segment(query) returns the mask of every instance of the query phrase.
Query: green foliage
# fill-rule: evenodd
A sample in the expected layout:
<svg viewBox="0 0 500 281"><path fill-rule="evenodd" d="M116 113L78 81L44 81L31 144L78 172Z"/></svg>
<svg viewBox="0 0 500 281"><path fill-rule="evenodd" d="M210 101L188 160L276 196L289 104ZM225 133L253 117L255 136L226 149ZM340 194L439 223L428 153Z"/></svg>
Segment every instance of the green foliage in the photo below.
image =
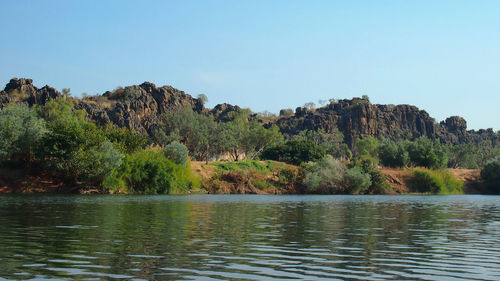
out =
<svg viewBox="0 0 500 281"><path fill-rule="evenodd" d="M350 159L352 157L352 153L349 149L347 145L343 142L344 138L343 134L337 129L332 131L331 133L326 133L321 129L316 131L310 130L305 130L298 133L297 135L293 136L293 139L302 140L309 140L313 142L313 143L322 147L326 154L330 155L336 158Z"/></svg>
<svg viewBox="0 0 500 281"><path fill-rule="evenodd" d="M233 172L245 170L250 171L255 173L264 174L272 173L275 168L279 167L271 161L244 160L245 161L231 162L223 162L211 163L210 165L217 167L219 171L224 172Z"/></svg>
<svg viewBox="0 0 500 281"><path fill-rule="evenodd" d="M354 152L356 158L370 158L377 159L378 157L378 149L380 142L375 138L371 136L367 136L361 139L357 139L354 144Z"/></svg>
<svg viewBox="0 0 500 281"><path fill-rule="evenodd" d="M14 104L0 110L0 162L8 160L27 161L31 161L34 157L35 152L39 150L42 139L46 131L45 122L44 120L38 117L36 111L29 109L26 105Z"/></svg>
<svg viewBox="0 0 500 281"><path fill-rule="evenodd" d="M301 140L290 140L278 145L273 146L263 151L261 158L266 159L280 161L292 164L299 165L304 162L315 161L320 159L324 157L325 155L323 148L306 139Z"/></svg>
<svg viewBox="0 0 500 281"><path fill-rule="evenodd" d="M413 184L418 192L437 194L463 194L463 182L456 179L448 172L444 170L436 170L418 169L413 172L414 178Z"/></svg>
<svg viewBox="0 0 500 281"><path fill-rule="evenodd" d="M229 152L233 159L233 160L238 161L244 155L248 159L252 160L257 158L265 149L282 140L282 136L278 127L274 125L267 129L255 120L251 121L249 119L250 110L243 110L240 112L234 114L232 121L219 125L217 141L219 146L219 153Z"/></svg>
<svg viewBox="0 0 500 281"><path fill-rule="evenodd" d="M184 167L188 156L189 151L188 150L186 146L177 141L174 141L166 146L165 149L165 154L167 158Z"/></svg>
<svg viewBox="0 0 500 281"><path fill-rule="evenodd" d="M486 191L490 193L500 193L500 155L499 155L488 161L484 167L481 171L481 176L484 181L485 185Z"/></svg>
<svg viewBox="0 0 500 281"><path fill-rule="evenodd" d="M199 94L197 97L197 98L203 105L207 103L205 102L208 102L208 97L204 94Z"/></svg>
<svg viewBox="0 0 500 281"><path fill-rule="evenodd" d="M165 155L163 151L149 149L130 154L126 156L121 166L113 171L111 175L104 180L104 186L112 190L143 194L168 194L178 190L187 190L192 186L193 182L188 170L168 159Z"/></svg>
<svg viewBox="0 0 500 281"><path fill-rule="evenodd" d="M303 182L307 189L307 192L312 193L330 194L343 193L346 191L344 185L344 176L346 168L342 162L330 156L327 156L319 161L310 165L306 169L305 177Z"/></svg>
<svg viewBox="0 0 500 281"><path fill-rule="evenodd" d="M381 164L385 166L394 167L403 167L409 165L410 159L409 154L406 148L406 142L402 141L396 142L387 140L383 140L378 149L378 153Z"/></svg>
<svg viewBox="0 0 500 281"><path fill-rule="evenodd" d="M446 151L442 145L438 141L433 141L425 137L419 137L416 141L410 142L407 149L410 157L411 162L415 165L425 167L432 169L438 169L446 167L448 160Z"/></svg>
<svg viewBox="0 0 500 281"><path fill-rule="evenodd" d="M72 110L72 102L60 99L50 101L45 107L41 109L41 114L46 118L48 131L43 138L43 147L41 159L51 171L71 182L84 181L100 185L105 177L107 177L113 170L121 165L123 156L107 138L108 136L118 142L117 147L122 147L124 152L128 150L133 150L132 145L127 137L120 139L121 136L128 136L132 134L123 130L113 129L109 128L105 131L99 128L93 123L85 120L85 112Z"/></svg>
<svg viewBox="0 0 500 281"><path fill-rule="evenodd" d="M141 134L135 132L128 129L124 127L118 129L114 124L109 123L104 126L105 137L114 144L117 149L123 153L132 153L137 151L141 149L147 142L147 138Z"/></svg>
<svg viewBox="0 0 500 281"><path fill-rule="evenodd" d="M353 167L345 171L344 179L344 183L345 189L348 193L353 194L359 194L364 193L366 189L371 186L372 182L369 174L365 173L361 168L357 167Z"/></svg>
<svg viewBox="0 0 500 281"><path fill-rule="evenodd" d="M104 179L106 177L110 175L114 169L118 168L122 164L122 160L125 156L113 147L115 146L111 142L106 140L107 141L102 142L98 149L93 148L87 153L82 154L90 157L90 159L84 159L88 161L83 161L83 163L88 164L84 173L83 173L86 177L87 180L96 182L101 183ZM81 157L80 159L75 159L82 161Z"/></svg>
<svg viewBox="0 0 500 281"><path fill-rule="evenodd" d="M216 147L214 144L218 142L217 127L217 123L210 117L196 113L189 106L176 113L170 113L165 116L166 130L166 134L168 142L176 140L180 142L186 146L193 157L198 160L208 160L208 158L215 154ZM166 143L160 143L160 145L166 145Z"/></svg>

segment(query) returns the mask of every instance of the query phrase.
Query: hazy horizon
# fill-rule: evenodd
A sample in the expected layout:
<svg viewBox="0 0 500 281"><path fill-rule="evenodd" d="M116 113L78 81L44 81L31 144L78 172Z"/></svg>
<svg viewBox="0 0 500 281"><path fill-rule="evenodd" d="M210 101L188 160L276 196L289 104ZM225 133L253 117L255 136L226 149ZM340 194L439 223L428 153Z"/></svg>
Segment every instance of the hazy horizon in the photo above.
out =
<svg viewBox="0 0 500 281"><path fill-rule="evenodd" d="M332 98L341 99L367 95L374 104L410 104L428 112L438 122L455 115L465 117L469 129L492 128L499 131L500 110L495 107L500 103L500 83L497 77L500 71L500 16L500 2L494 1L369 1L364 2L336 1L254 1L250 2L208 1L171 2L167 1L84 1L21 1L1 1L4 13L0 20L3 27L0 32L4 44L0 44L1 59L0 80L2 87L13 77L33 79L37 88L47 84L58 89L71 88L73 95L78 96L83 92L93 95L124 86L150 81L159 86L170 85L194 96L202 93L208 96L208 108L224 102L250 108L256 112L267 110L274 113L284 108L295 108L305 103Z"/></svg>

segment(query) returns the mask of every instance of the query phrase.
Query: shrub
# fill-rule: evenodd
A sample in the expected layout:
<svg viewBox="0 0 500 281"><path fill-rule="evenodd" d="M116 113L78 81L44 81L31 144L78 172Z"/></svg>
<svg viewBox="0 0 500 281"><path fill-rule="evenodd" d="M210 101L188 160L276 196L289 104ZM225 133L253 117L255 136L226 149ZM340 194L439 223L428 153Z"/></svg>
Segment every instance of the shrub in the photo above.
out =
<svg viewBox="0 0 500 281"><path fill-rule="evenodd" d="M345 193L344 182L345 165L340 161L335 159L330 156L326 156L326 157L319 161L310 165L306 170L305 177L303 182L306 187L308 192L313 193L321 193L325 194L340 193Z"/></svg>
<svg viewBox="0 0 500 281"><path fill-rule="evenodd" d="M378 149L379 158L382 165L390 167L403 167L408 165L410 160L409 158L409 154L406 149L404 142L383 141Z"/></svg>
<svg viewBox="0 0 500 281"><path fill-rule="evenodd" d="M147 141L146 137L136 132L130 130L124 127L118 129L114 124L109 123L104 126L104 130L106 138L114 144L117 149L124 153L132 153L137 151L141 149L145 145Z"/></svg>
<svg viewBox="0 0 500 281"><path fill-rule="evenodd" d="M463 194L463 182L456 179L448 172L444 170L437 170L433 171L424 169L418 169L413 172L414 177L413 184L417 191L426 193L441 194Z"/></svg>
<svg viewBox="0 0 500 281"><path fill-rule="evenodd" d="M500 193L500 156L496 156L496 157L488 161L484 167L481 171L481 177L483 178L487 192L494 193Z"/></svg>
<svg viewBox="0 0 500 281"><path fill-rule="evenodd" d="M371 136L367 136L361 139L357 139L354 144L354 148L355 156L358 158L368 157L370 158L377 159L378 153L378 149L380 142L375 138Z"/></svg>
<svg viewBox="0 0 500 281"><path fill-rule="evenodd" d="M408 145L408 152L412 163L417 166L421 166L426 167L432 169L438 169L446 167L448 161L445 148L438 142L434 142L426 137L419 137L416 141L412 142Z"/></svg>
<svg viewBox="0 0 500 281"><path fill-rule="evenodd" d="M369 174L365 173L360 167L354 167L349 169L345 171L344 180L345 190L349 193L353 194L357 194L364 193L372 183Z"/></svg>
<svg viewBox="0 0 500 281"><path fill-rule="evenodd" d="M177 141L173 141L165 147L165 154L167 158L173 161L177 164L181 164L184 168L189 153L188 148L184 145Z"/></svg>
<svg viewBox="0 0 500 281"><path fill-rule="evenodd" d="M292 164L299 165L304 162L315 161L320 159L324 157L325 153L321 147L306 139L302 139L300 140L290 140L284 143L270 147L262 152L261 157L262 159L266 159L278 161L281 161Z"/></svg>
<svg viewBox="0 0 500 281"><path fill-rule="evenodd" d="M13 160L30 161L38 150L43 136L46 131L44 120L38 117L36 111L30 109L25 105L15 104L0 110L0 161Z"/></svg>
<svg viewBox="0 0 500 281"><path fill-rule="evenodd" d="M122 165L111 174L105 181L105 186L110 189L118 191L124 191L132 193L149 194L168 194L178 190L187 190L194 184L188 170L168 159L162 151L150 149L141 151L126 156Z"/></svg>

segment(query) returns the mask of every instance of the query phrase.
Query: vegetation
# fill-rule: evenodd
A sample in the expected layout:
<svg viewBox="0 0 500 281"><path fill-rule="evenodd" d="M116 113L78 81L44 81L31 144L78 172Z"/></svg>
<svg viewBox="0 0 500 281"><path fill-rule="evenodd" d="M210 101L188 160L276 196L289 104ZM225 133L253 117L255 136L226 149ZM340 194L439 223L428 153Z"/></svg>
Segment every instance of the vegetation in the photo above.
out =
<svg viewBox="0 0 500 281"><path fill-rule="evenodd" d="M368 160L364 160L353 166L348 167L339 160L328 155L319 161L306 165L305 170L305 176L303 182L306 187L308 192L312 193L329 194L337 194L341 193L356 194L382 194L391 192L384 176L379 171L375 169L372 162Z"/></svg>
<svg viewBox="0 0 500 281"><path fill-rule="evenodd" d="M379 140L369 135L355 140L351 148L344 141L344 136L337 130L304 130L292 135L283 136L276 125L267 121L279 118L268 112L253 114L248 108L232 112L222 121L218 121L207 112L196 112L189 106L162 116L163 125L158 127L150 137L110 123L101 126L87 120L85 111L76 109L70 91L66 88L63 98L49 101L43 106L30 108L26 105L14 103L0 110L0 168L15 168L56 178L66 185L94 188L101 192L153 194L183 193L200 186L200 181L191 168L191 159L207 162L217 160L226 161L208 164L217 171L209 179L209 184L232 192L244 185L252 187L248 192L266 191L279 193L287 191L329 194L375 194L394 193L381 170L382 166L395 168L420 167L412 171L417 192L440 194L463 194L462 184L445 171L445 167L480 169L486 192L500 193L500 148L492 140L478 140L477 144L449 145L423 137L397 140ZM144 90L137 86L117 89L103 97L107 101L131 101ZM292 109L281 111L280 117L285 118L294 114ZM198 102L205 103L208 98L200 94ZM357 100L361 103L368 102L368 96ZM86 96L85 100L97 102L96 98ZM309 102L305 107L313 110L314 104Z"/></svg>
<svg viewBox="0 0 500 281"><path fill-rule="evenodd" d="M463 182L456 179L448 172L444 170L437 170L417 169L413 172L414 176L414 185L417 191L424 193L443 194L463 194Z"/></svg>
<svg viewBox="0 0 500 281"><path fill-rule="evenodd" d="M324 157L325 153L324 149L320 146L315 144L311 141L307 139L296 139L294 140L289 140L283 143L274 146L269 148L262 153L261 158L266 159L285 162L290 164L299 165L302 163L312 161L316 161Z"/></svg>
<svg viewBox="0 0 500 281"><path fill-rule="evenodd" d="M490 193L500 193L500 156L496 156L496 157L487 162L483 169L481 171L481 176L483 179L485 183L485 187L487 192Z"/></svg>
<svg viewBox="0 0 500 281"><path fill-rule="evenodd" d="M185 191L198 184L191 172L190 169L186 169L170 160L165 155L164 151L153 149L147 149L126 156L121 166L113 171L111 175L104 180L104 185L111 190L131 193L148 194L168 194L177 191Z"/></svg>

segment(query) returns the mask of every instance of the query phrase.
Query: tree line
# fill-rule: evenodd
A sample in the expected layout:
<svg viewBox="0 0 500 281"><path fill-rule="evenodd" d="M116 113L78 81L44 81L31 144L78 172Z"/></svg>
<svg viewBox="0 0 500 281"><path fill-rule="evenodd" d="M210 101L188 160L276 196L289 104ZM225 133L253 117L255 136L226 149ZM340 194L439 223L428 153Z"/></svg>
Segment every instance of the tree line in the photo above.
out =
<svg viewBox="0 0 500 281"><path fill-rule="evenodd" d="M448 167L481 169L487 185L492 192L497 192L500 174L500 149L494 147L491 143L477 144L448 145L423 137L412 140L379 140L370 136L358 139L351 148L344 141L344 136L337 130L330 132L305 130L293 136L283 136L276 125L267 128L252 116L252 112L247 109L231 113L230 121L218 122L210 115L195 112L189 107L162 116L163 125L155 129L151 136L147 137L126 128L119 128L111 123L101 126L87 120L85 111L75 110L73 100L63 98L49 101L45 106L32 107L22 104L12 104L0 111L0 166L48 173L69 184L87 185L114 192L157 193L171 193L200 186L199 180L191 169L190 160L206 161L226 159L232 161L265 159L280 161L300 166L303 172L303 182L308 192L323 193L382 193L389 188L377 167L425 167L436 171ZM434 178L446 179L446 175L434 174Z"/></svg>

